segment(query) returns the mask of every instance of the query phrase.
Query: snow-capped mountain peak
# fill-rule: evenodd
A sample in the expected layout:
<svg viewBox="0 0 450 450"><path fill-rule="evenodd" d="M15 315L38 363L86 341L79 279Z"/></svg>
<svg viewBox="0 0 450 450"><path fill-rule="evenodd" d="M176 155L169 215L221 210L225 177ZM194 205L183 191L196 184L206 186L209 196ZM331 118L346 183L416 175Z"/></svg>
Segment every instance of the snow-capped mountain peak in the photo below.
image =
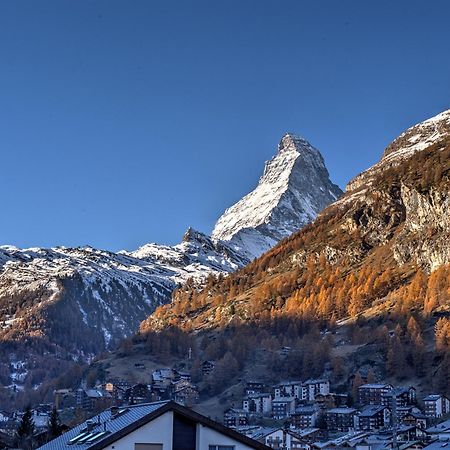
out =
<svg viewBox="0 0 450 450"><path fill-rule="evenodd" d="M433 117L414 125L407 129L387 146L380 161L351 180L346 187L346 193L353 192L352 196L346 196L342 200L343 203L351 201L363 195L365 191L371 187L376 176L388 169L391 169L399 165L405 160L412 157L417 153L437 143L450 134L450 109L440 113Z"/></svg>
<svg viewBox="0 0 450 450"><path fill-rule="evenodd" d="M212 234L212 239L225 241L251 259L257 257L272 247L280 240L296 231L314 219L321 210L340 196L342 191L330 181L329 175L320 152L303 138L288 132L282 138L278 146L278 152L266 165L257 187L234 205L227 209L217 222Z"/></svg>

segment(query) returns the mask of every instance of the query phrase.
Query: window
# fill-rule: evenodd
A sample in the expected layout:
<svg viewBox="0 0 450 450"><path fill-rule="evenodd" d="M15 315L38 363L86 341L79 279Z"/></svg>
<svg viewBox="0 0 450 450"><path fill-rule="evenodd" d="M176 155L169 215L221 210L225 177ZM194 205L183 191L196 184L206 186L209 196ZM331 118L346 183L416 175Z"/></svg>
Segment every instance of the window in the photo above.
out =
<svg viewBox="0 0 450 450"><path fill-rule="evenodd" d="M209 445L209 450L234 450L235 448L235 446L231 445Z"/></svg>
<svg viewBox="0 0 450 450"><path fill-rule="evenodd" d="M137 450L163 450L163 444L149 443L136 443L134 449Z"/></svg>

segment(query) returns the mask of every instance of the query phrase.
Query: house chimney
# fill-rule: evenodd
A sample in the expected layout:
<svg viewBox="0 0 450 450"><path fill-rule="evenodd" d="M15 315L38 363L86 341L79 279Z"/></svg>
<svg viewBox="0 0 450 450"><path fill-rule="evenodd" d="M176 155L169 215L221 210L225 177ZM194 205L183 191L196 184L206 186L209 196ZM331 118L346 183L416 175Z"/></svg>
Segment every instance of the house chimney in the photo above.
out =
<svg viewBox="0 0 450 450"><path fill-rule="evenodd" d="M119 408L116 406L112 406L110 409L111 415L111 419L112 419L116 418L119 412Z"/></svg>

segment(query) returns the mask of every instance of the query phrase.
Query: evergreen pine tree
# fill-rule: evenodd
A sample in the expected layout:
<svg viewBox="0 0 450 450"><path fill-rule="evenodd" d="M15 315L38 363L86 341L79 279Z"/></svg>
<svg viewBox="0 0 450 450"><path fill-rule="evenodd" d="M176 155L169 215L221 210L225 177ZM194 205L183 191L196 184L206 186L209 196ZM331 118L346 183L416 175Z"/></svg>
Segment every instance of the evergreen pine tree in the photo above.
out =
<svg viewBox="0 0 450 450"><path fill-rule="evenodd" d="M17 437L18 443L20 448L24 450L28 450L32 449L33 445L33 438L35 430L35 425L33 420L30 406L28 406L25 411L25 412L17 429Z"/></svg>
<svg viewBox="0 0 450 450"><path fill-rule="evenodd" d="M49 418L48 425L48 429L47 431L49 440L51 440L61 435L61 426L58 412L57 411L56 407L53 407L52 411Z"/></svg>

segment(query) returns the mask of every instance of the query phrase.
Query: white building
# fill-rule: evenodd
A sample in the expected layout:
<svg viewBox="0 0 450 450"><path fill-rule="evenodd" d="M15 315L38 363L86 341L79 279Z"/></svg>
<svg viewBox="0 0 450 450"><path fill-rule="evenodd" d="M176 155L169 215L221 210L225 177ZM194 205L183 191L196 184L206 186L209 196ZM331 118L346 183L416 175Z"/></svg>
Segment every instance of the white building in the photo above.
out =
<svg viewBox="0 0 450 450"><path fill-rule="evenodd" d="M426 396L423 400L425 407L425 415L432 418L439 418L446 414L450 412L450 400L446 397L441 395L435 394Z"/></svg>
<svg viewBox="0 0 450 450"><path fill-rule="evenodd" d="M129 406L122 409L116 408L110 408L92 419L76 427L41 447L40 450L163 450L249 450L253 449L262 450L270 450L267 446L222 425L172 401L151 403Z"/></svg>
<svg viewBox="0 0 450 450"><path fill-rule="evenodd" d="M262 393L260 394L251 394L244 398L243 401L242 408L245 412L249 413L264 414L270 414L272 411L272 399L271 394L267 393Z"/></svg>
<svg viewBox="0 0 450 450"><path fill-rule="evenodd" d="M330 384L328 380L322 379L316 380L309 380L304 383L307 388L307 401L314 401L317 394L321 394L326 395L330 393Z"/></svg>
<svg viewBox="0 0 450 450"><path fill-rule="evenodd" d="M293 397L301 399L301 395L302 383L301 381L287 381L279 384L274 387L274 398L276 399L282 397Z"/></svg>

